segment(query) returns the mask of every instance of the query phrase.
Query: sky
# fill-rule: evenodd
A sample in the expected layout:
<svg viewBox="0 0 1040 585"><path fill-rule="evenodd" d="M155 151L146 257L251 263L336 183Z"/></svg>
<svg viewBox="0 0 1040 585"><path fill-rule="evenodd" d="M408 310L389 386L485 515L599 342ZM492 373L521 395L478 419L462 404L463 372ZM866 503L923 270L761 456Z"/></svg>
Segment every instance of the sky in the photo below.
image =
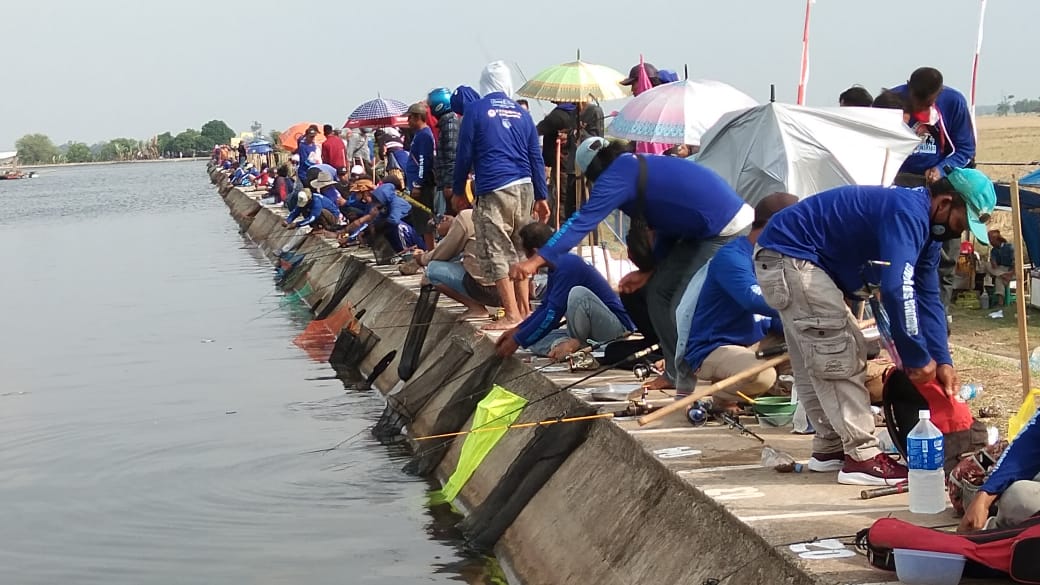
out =
<svg viewBox="0 0 1040 585"><path fill-rule="evenodd" d="M476 85L482 66L500 58L513 66L515 86L546 67L573 60L580 49L582 59L626 72L643 54L648 62L699 78L726 81L764 103L774 83L778 102L796 99L805 0L642 0L638 2L535 0L505 3L470 0L434 3L403 0L393 3L363 3L354 1L214 0L14 0L4 3L0 31L4 83L0 100L0 150L7 150L24 133L45 132L58 145L70 140L92 143L117 137L146 138L167 130L175 133L220 118L237 131L248 131L252 120L260 121L266 129L282 129L303 120L341 125L357 104L380 95L408 102L424 98L428 90L439 86ZM855 83L873 90L902 83L918 65L942 69L948 85L968 92L981 0L819 0L813 7L808 105L835 106L838 93ZM1040 16L1038 0L993 0L989 2L978 86L978 104L996 104L1004 94L1040 97L1040 75L1028 74L1034 53L1029 41ZM537 119L549 108L533 104L532 112Z"/></svg>

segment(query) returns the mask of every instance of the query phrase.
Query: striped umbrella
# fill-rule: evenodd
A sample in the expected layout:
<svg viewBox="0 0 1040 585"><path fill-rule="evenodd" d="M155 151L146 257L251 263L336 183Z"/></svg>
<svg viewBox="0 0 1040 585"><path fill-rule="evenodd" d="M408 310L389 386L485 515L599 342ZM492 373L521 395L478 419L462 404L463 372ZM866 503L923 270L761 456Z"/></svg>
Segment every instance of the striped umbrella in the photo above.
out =
<svg viewBox="0 0 1040 585"><path fill-rule="evenodd" d="M759 105L755 100L730 85L714 80L687 80L659 85L642 93L622 108L608 130L608 134L624 139L672 145L681 144L699 145L702 135L725 114Z"/></svg>
<svg viewBox="0 0 1040 585"><path fill-rule="evenodd" d="M382 120L399 116L406 113L408 105L400 101L391 99L379 98L362 103L354 110L348 118L347 124L364 123L377 120Z"/></svg>
<svg viewBox="0 0 1040 585"><path fill-rule="evenodd" d="M579 60L551 67L538 73L523 85L516 93L521 96L546 101L580 103L589 101L590 97L603 101L626 98L626 93L619 84L626 76L610 67L583 62Z"/></svg>

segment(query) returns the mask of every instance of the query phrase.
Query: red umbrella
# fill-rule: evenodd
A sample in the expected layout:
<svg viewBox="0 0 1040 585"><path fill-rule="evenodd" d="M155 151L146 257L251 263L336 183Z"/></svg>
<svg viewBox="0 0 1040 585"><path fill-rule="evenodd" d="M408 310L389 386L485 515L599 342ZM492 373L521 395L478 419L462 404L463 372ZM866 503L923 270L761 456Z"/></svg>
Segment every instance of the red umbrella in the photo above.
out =
<svg viewBox="0 0 1040 585"><path fill-rule="evenodd" d="M344 126L345 128L354 129L364 127L403 127L407 126L407 116L394 116L390 117L364 120L352 120L348 119Z"/></svg>

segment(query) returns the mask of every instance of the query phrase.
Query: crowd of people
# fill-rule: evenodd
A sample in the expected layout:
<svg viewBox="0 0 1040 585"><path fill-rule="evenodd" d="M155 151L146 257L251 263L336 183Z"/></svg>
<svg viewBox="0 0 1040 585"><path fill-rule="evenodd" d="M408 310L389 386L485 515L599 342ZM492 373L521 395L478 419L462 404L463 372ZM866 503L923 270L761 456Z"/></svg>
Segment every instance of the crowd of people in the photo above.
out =
<svg viewBox="0 0 1040 585"><path fill-rule="evenodd" d="M362 239L385 242L396 253L412 253L402 272L424 272L423 280L466 307L466 319L487 319L489 307L501 307L503 315L482 327L503 332L497 341L497 354L508 357L522 347L560 361L581 348L639 334L645 346L657 345L664 366L650 387L688 395L699 381L715 382L754 365L759 346L785 342L798 395L815 432L808 470L836 473L839 484L893 485L907 480L907 468L880 450L866 384L868 345L852 309L877 291L890 320L891 334L904 370L914 382L938 381L951 401L960 384L947 341L954 266L965 231L988 246L986 223L997 202L992 182L974 167L975 137L967 102L934 68L917 68L906 82L874 95L857 85L839 95L840 106L896 108L922 142L902 166L894 186L849 185L814 194L771 193L753 208L722 178L694 160L698 145L635 144L604 139L603 112L593 103L559 103L536 125L525 104L515 99L509 67L494 61L481 72L479 87L438 88L407 110L408 128L367 129L342 140L329 125L319 148L313 126L301 137L292 168L279 168L269 187L269 202L288 206L287 226L340 232L341 246ZM638 269L622 277L616 288L572 250L609 215L619 211L629 217L628 257ZM1000 488L1037 478L1040 446L1034 422L1001 463ZM731 409L776 387L777 371L769 370L715 397L714 409ZM224 163L239 179L259 181L265 170L255 171L244 163ZM532 278L543 271L548 282L536 308L532 308ZM642 65L653 86L672 81L671 73ZM1040 512L1040 485L1027 489L1027 507ZM550 178L558 173L560 209L550 204ZM640 65L622 82L636 88ZM580 176L591 186L586 199L578 193Z"/></svg>

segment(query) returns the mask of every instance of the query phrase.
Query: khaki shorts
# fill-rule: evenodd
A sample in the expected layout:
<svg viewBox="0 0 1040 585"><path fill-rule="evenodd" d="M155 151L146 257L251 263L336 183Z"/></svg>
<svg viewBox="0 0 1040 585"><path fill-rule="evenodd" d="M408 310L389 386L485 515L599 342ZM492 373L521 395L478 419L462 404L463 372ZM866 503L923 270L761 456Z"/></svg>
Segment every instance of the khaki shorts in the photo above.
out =
<svg viewBox="0 0 1040 585"><path fill-rule="evenodd" d="M478 257L482 272L488 280L497 281L508 277L509 265L521 259L521 247L520 232L521 228L532 221L532 210L534 202L534 190L531 182L509 186L477 197L473 215Z"/></svg>

